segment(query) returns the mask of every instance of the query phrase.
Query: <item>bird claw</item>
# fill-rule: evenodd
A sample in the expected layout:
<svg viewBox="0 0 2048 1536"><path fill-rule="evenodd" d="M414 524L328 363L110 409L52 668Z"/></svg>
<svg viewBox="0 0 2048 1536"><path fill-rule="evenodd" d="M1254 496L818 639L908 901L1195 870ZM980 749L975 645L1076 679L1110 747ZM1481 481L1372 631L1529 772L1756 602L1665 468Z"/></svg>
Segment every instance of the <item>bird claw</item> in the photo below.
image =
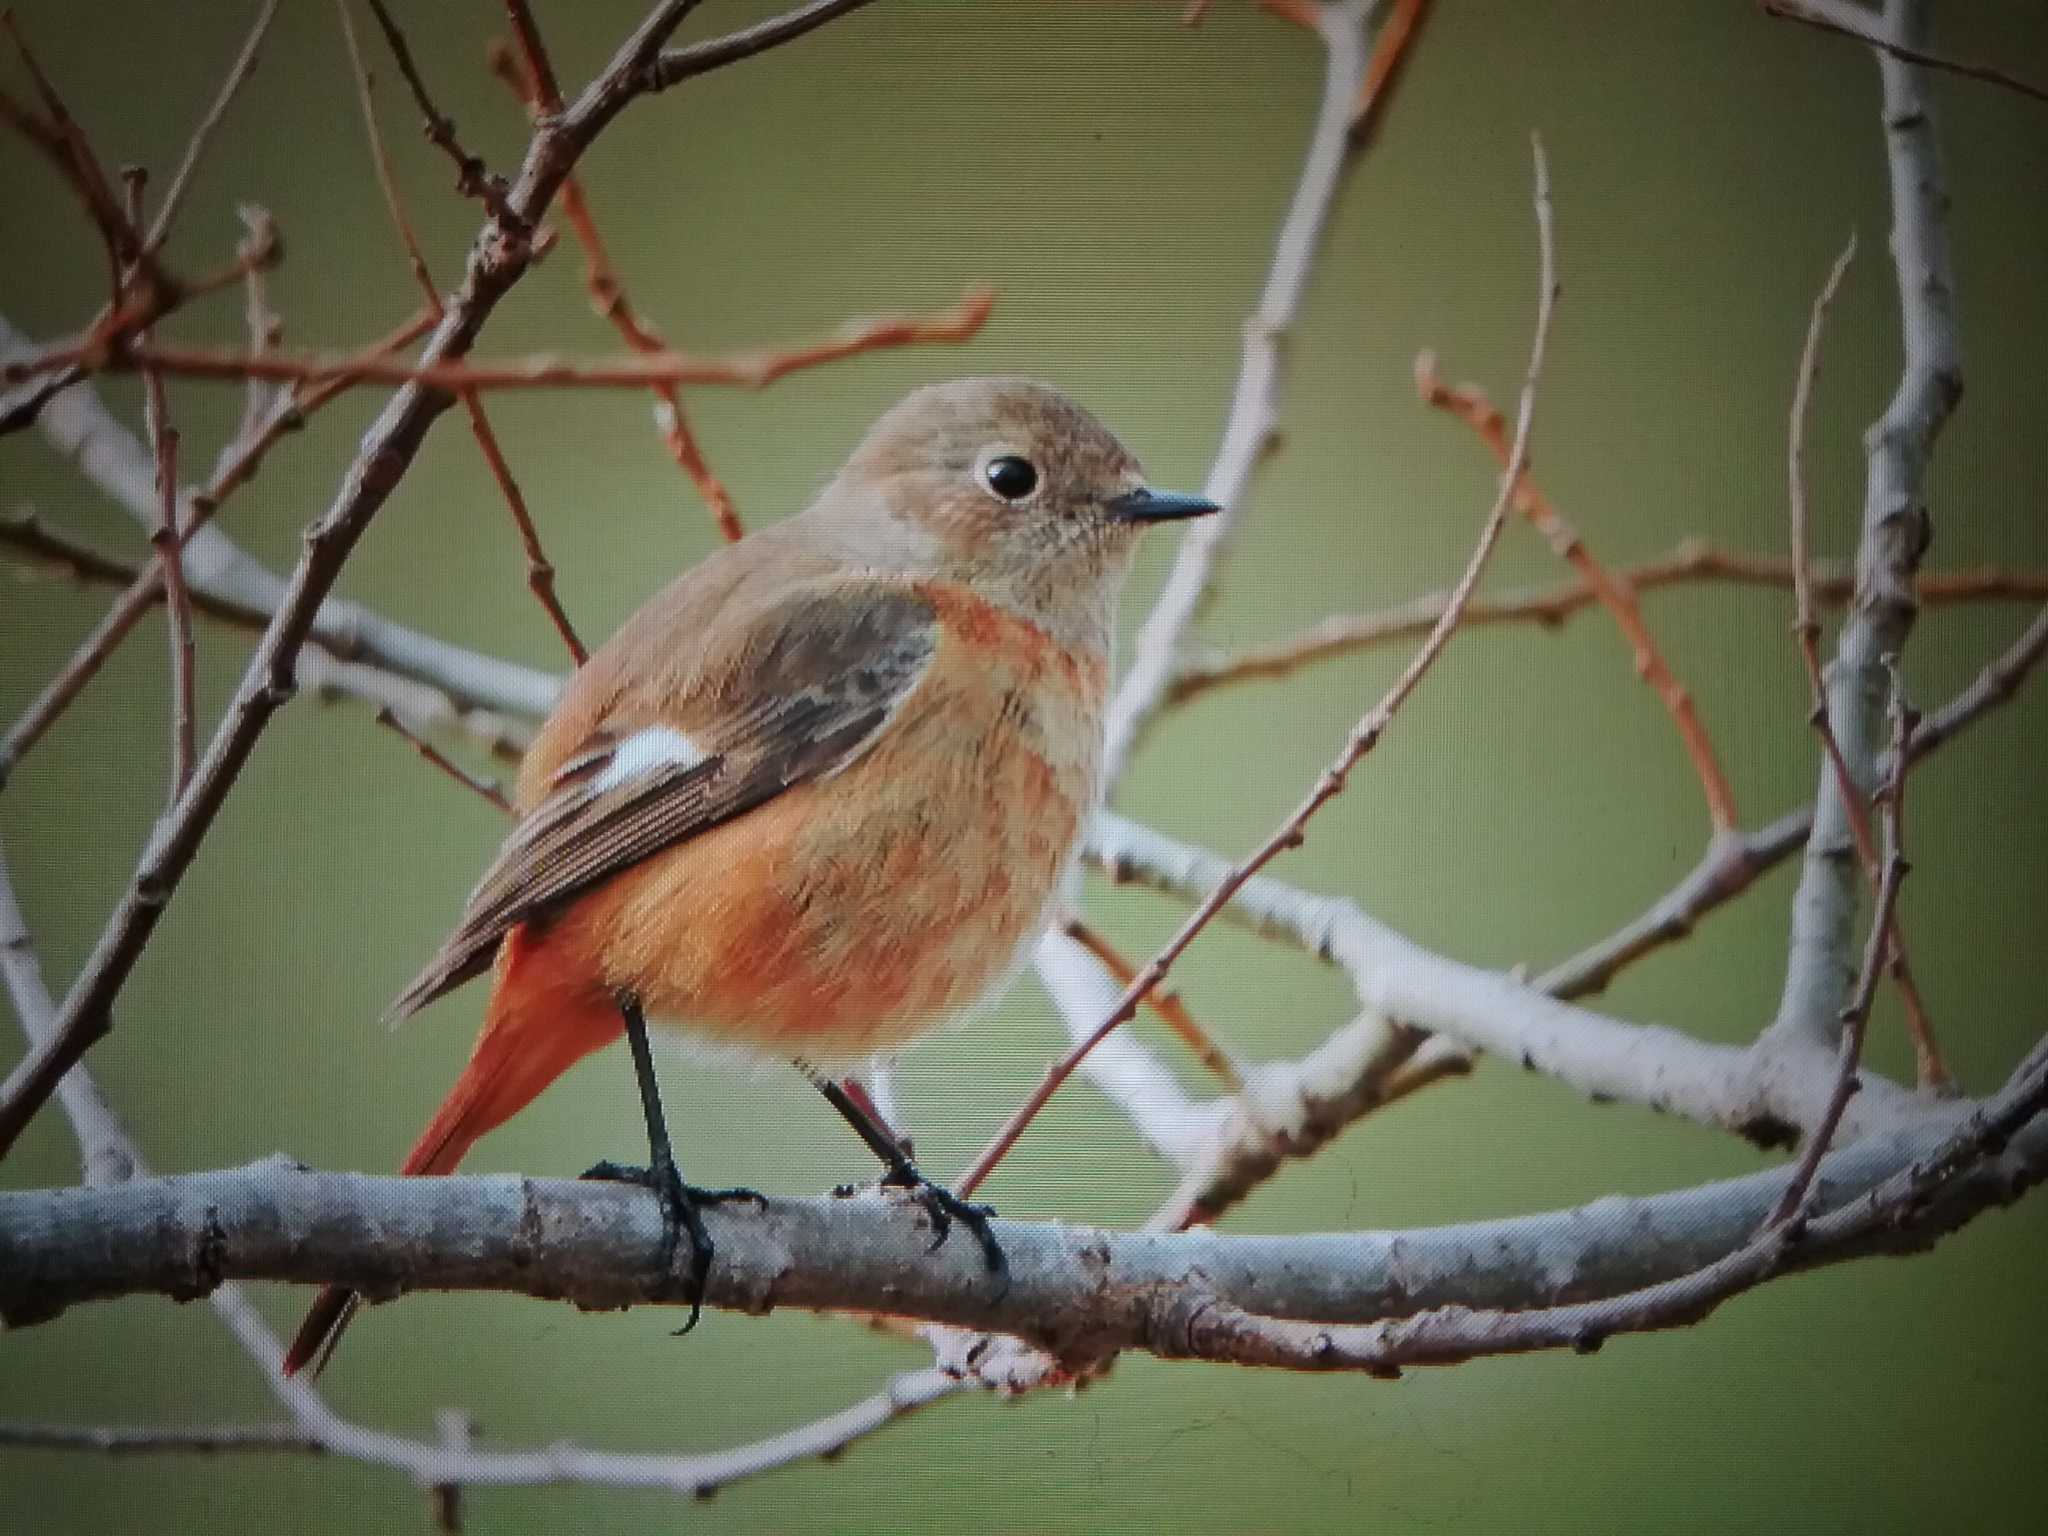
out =
<svg viewBox="0 0 2048 1536"><path fill-rule="evenodd" d="M691 1331L698 1323L715 1249L699 1215L700 1207L743 1200L767 1207L766 1196L747 1188L708 1190L685 1185L672 1161L663 1161L651 1167L627 1165L604 1159L582 1174L584 1180L625 1183L652 1190L661 1205L663 1233L660 1265L665 1275L673 1273L675 1257L686 1236L691 1250L689 1278L684 1294L691 1304L687 1321L674 1335L679 1337Z"/></svg>
<svg viewBox="0 0 2048 1536"><path fill-rule="evenodd" d="M980 1246L988 1272L1002 1278L1003 1288L1007 1292L1009 1281L1007 1259L990 1226L990 1219L995 1213L992 1206L963 1200L944 1187L929 1180L912 1165L906 1163L902 1168L888 1172L881 1181L883 1187L904 1188L926 1212L936 1233L927 1251L934 1252L946 1241L956 1220L969 1229Z"/></svg>

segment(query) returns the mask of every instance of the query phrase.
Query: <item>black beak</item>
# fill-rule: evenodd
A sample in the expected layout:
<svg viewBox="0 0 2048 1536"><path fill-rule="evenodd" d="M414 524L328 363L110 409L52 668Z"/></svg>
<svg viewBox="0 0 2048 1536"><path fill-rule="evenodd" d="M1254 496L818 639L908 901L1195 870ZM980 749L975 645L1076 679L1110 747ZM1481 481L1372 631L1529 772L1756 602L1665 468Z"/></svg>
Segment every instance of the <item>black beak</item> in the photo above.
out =
<svg viewBox="0 0 2048 1536"><path fill-rule="evenodd" d="M1222 510L1218 504L1203 497L1140 487L1107 499L1105 505L1113 519L1118 521L1148 523L1180 520L1212 514Z"/></svg>

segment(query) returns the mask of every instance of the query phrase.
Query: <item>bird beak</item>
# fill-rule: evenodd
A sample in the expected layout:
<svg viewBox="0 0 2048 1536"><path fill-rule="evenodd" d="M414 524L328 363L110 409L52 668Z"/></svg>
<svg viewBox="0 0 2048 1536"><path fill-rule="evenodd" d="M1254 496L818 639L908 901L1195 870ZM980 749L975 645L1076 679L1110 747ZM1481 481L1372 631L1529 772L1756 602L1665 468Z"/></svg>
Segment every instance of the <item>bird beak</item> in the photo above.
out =
<svg viewBox="0 0 2048 1536"><path fill-rule="evenodd" d="M1105 506L1114 521L1150 523L1187 519L1212 514L1221 511L1219 504L1200 496L1155 490L1142 486L1107 499Z"/></svg>

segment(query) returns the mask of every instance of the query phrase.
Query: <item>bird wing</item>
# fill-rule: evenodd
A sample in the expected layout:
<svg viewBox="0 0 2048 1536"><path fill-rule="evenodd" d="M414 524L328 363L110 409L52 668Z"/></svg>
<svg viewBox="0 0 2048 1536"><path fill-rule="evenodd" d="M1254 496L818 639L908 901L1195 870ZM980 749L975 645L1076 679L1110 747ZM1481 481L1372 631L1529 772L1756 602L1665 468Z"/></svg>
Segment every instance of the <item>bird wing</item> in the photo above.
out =
<svg viewBox="0 0 2048 1536"><path fill-rule="evenodd" d="M642 860L745 813L793 786L840 772L863 753L926 674L940 638L933 604L912 590L873 582L807 588L765 608L737 628L721 655L709 657L672 708L675 724L628 717L605 719L556 770L545 796L513 831L469 898L462 920L429 964L393 1003L387 1016L400 1019L488 968L504 934Z"/></svg>

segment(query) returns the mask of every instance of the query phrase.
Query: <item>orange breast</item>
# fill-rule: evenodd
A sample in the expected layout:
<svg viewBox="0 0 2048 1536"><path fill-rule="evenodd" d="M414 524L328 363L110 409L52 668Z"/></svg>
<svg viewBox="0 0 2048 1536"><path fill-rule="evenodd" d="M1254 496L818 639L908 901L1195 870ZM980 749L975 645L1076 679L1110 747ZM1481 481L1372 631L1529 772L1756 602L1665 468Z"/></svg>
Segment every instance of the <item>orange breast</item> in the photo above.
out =
<svg viewBox="0 0 2048 1536"><path fill-rule="evenodd" d="M548 933L611 987L631 987L653 1013L706 1037L785 1055L849 1058L904 1043L980 999L1038 933L1095 793L1106 663L1061 652L1038 630L1000 609L949 593L944 640L928 674L867 752L841 774L801 786L609 881L566 911Z"/></svg>

